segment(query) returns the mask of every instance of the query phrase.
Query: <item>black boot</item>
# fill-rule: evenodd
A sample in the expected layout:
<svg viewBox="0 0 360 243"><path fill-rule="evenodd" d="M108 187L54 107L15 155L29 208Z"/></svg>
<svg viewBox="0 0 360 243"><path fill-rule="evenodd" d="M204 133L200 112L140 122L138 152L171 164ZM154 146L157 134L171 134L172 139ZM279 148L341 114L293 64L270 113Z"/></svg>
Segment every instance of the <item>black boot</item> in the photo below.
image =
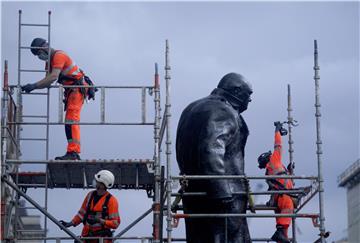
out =
<svg viewBox="0 0 360 243"><path fill-rule="evenodd" d="M273 241L283 243L290 243L290 241L286 235L285 230L282 226L277 226L277 230L276 231L271 238Z"/></svg>
<svg viewBox="0 0 360 243"><path fill-rule="evenodd" d="M65 152L67 153L63 156L61 156L55 157L55 160L81 160L81 159L78 153L74 152Z"/></svg>

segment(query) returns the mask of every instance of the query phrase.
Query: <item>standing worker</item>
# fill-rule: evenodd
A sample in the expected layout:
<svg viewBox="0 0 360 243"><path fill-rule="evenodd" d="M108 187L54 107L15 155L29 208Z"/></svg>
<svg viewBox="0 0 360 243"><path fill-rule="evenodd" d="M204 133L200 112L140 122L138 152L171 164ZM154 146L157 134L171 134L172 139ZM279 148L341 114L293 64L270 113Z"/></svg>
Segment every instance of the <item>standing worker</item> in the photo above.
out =
<svg viewBox="0 0 360 243"><path fill-rule="evenodd" d="M114 182L114 175L109 170L102 170L95 174L96 189L88 193L84 200L80 209L78 212L70 222L66 222L62 220L60 222L64 227L76 226L83 222L84 225L81 236L84 237L112 237L113 232L110 229L116 229L120 224L120 218L118 208L118 202L116 198L110 194L107 190L113 186ZM99 241L95 239L84 240L85 243L96 243ZM110 243L114 241L107 239L109 240L104 240L104 243Z"/></svg>
<svg viewBox="0 0 360 243"><path fill-rule="evenodd" d="M288 175L288 171L282 163L282 141L281 136L287 135L287 131L282 127L282 123L278 122L275 122L275 135L274 152L269 151L260 155L258 159L258 165L260 169L266 169L266 175ZM276 213L287 214L292 214L294 210L294 206L292 197L287 194L274 194L271 201L273 201L270 206L276 206L277 208ZM289 227L291 223L291 217L276 217L276 231L271 238L272 240L283 243L290 243L287 233ZM269 186L269 190L288 190L293 189L293 183L291 179L268 179L267 182Z"/></svg>
<svg viewBox="0 0 360 243"><path fill-rule="evenodd" d="M28 84L22 86L22 91L29 93L33 90L47 88L55 81L63 85L86 85L88 82L88 78L64 51L59 50L49 49L49 45L45 39L39 38L35 38L31 44L31 52L41 60L46 62L46 68L49 64L47 63L50 59L50 71L44 78L37 82ZM66 113L65 118L65 122L70 124L65 124L65 131L68 143L66 155L57 157L54 160L81 160L79 155L80 153L80 128L78 124L80 120L80 115L82 106L87 95L91 98L89 93L89 89L79 88L65 88L64 97L65 107Z"/></svg>

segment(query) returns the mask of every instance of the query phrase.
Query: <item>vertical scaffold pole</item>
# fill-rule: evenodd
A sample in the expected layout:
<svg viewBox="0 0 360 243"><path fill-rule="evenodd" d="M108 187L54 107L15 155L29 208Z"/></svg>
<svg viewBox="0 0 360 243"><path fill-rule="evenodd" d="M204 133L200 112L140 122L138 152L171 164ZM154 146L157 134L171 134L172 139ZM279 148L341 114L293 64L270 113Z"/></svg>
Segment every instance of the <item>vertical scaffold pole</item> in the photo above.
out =
<svg viewBox="0 0 360 243"><path fill-rule="evenodd" d="M166 39L166 44L165 65L165 69L166 91L166 151L167 171L166 180L167 202L167 243L171 243L172 239L172 227L171 220L172 222L171 209L171 172L171 133L170 129L171 115L170 88L170 79L171 81L170 70L171 70L169 58L169 43Z"/></svg>
<svg viewBox="0 0 360 243"><path fill-rule="evenodd" d="M19 10L18 25L18 72L17 93L17 106L16 121L18 122L22 122L22 111L23 109L22 104L21 83L21 32L22 24L21 26L22 18L22 10ZM17 232L18 226L16 222L19 212L18 206L19 208L19 194L20 193L16 192L15 205L15 219L13 222L13 235L15 240L15 242L18 236ZM18 145L19 151L20 149L21 144L20 143L20 138L21 126L22 125L18 124L16 129L17 129L16 139ZM16 174L16 184L18 181L18 166L17 164L15 168ZM21 156L21 154L18 155Z"/></svg>
<svg viewBox="0 0 360 243"><path fill-rule="evenodd" d="M100 103L101 101L100 106L100 117L101 123L105 123L105 87L101 87L101 96Z"/></svg>
<svg viewBox="0 0 360 243"><path fill-rule="evenodd" d="M1 142L1 153L2 151L1 158L1 174L5 174L5 162L7 150L7 136L8 132L6 130L7 123L8 105L8 62L6 59L4 63L3 91L1 116L2 135Z"/></svg>
<svg viewBox="0 0 360 243"><path fill-rule="evenodd" d="M23 110L22 103L21 84L21 28L22 14L22 10L19 10L18 26L18 72L17 91L17 106L16 121L18 122L22 122L22 108ZM17 128L16 137L19 150L21 145L20 142L20 137L21 125L19 124L18 123Z"/></svg>
<svg viewBox="0 0 360 243"><path fill-rule="evenodd" d="M46 136L46 160L49 160L49 136L50 108L50 88L48 88L47 91L47 115ZM51 37L50 33L51 29L51 11L48 11L48 54L49 52L48 59L47 71L46 74L48 75L50 74L50 70L51 54L50 56L51 50L51 41L50 37ZM45 210L48 210L48 164L46 164L45 169L45 175L46 173L45 182ZM47 217L44 217L44 235L46 238L47 234ZM44 243L46 243L46 239L45 238Z"/></svg>
<svg viewBox="0 0 360 243"><path fill-rule="evenodd" d="M292 110L291 93L291 88L289 84L288 85L287 87L288 91L288 107L287 109L288 113L288 118L287 116L288 122L288 138L289 150L288 148L289 156L289 161L290 163L294 163L293 155L294 151L293 146L294 142L292 136L292 131L293 119L292 114L293 108ZM293 174L293 170L292 173L290 174Z"/></svg>
<svg viewBox="0 0 360 243"><path fill-rule="evenodd" d="M324 190L323 185L322 162L322 144L321 137L320 122L321 114L320 110L321 106L320 102L319 87L320 89L319 82L320 78L319 73L320 68L318 64L318 51L317 40L314 40L314 70L315 92L315 105L316 111L315 115L316 119L316 128L317 138L316 142L317 148L316 154L317 154L318 169L319 191L319 198L320 220L320 235L321 243L325 243L325 227L324 222L325 224L324 209Z"/></svg>
<svg viewBox="0 0 360 243"><path fill-rule="evenodd" d="M160 186L161 181L160 158L160 147L159 143L160 139L160 99L160 87L159 83L158 66L155 62L155 69L154 92L155 114L154 137L154 161L155 183L154 193L153 216L153 238L155 243L160 242L160 220L163 220L160 217L160 203L161 197L160 192L161 184Z"/></svg>
<svg viewBox="0 0 360 243"><path fill-rule="evenodd" d="M59 94L58 101L58 122L61 123L64 121L63 116L64 110L63 103L63 99L64 91L63 93L63 88L60 84L58 91L58 96Z"/></svg>
<svg viewBox="0 0 360 243"><path fill-rule="evenodd" d="M287 116L288 124L288 140L289 150L288 148L289 156L289 162L292 166L294 163L293 154L294 150L293 147L292 130L293 121L292 112L293 111L291 101L291 88L289 83L287 86L287 100L288 108L287 106L288 118ZM297 242L296 237L296 218L292 218L292 238L293 238L292 242L295 243ZM291 175L294 175L293 170L291 170Z"/></svg>
<svg viewBox="0 0 360 243"><path fill-rule="evenodd" d="M5 60L4 71L3 88L3 92L1 112L1 127L2 131L1 144L1 176L3 176L6 172L5 164L5 160L7 157L7 139L8 139L6 134L8 134L6 130L7 123L8 105L8 64L7 60ZM0 228L1 226L1 236L0 240L4 240L7 230L5 221L6 222L8 218L8 216L6 208L6 202L7 198L5 198L5 187L4 183L1 183L1 219L0 218L1 223Z"/></svg>

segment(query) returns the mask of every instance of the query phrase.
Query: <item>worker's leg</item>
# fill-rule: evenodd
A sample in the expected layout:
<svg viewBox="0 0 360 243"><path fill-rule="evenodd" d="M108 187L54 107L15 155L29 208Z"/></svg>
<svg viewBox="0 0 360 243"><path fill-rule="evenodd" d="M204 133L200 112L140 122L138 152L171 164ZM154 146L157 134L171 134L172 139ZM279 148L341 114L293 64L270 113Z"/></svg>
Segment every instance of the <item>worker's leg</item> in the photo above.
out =
<svg viewBox="0 0 360 243"><path fill-rule="evenodd" d="M271 238L273 240L282 243L288 243L290 242L288 238L287 231L288 233L288 228L291 222L291 218L289 217L277 217L276 220L276 227L277 229L274 234ZM294 209L292 200L290 196L286 195L278 195L277 198L277 208L276 213L285 214L292 214Z"/></svg>
<svg viewBox="0 0 360 243"><path fill-rule="evenodd" d="M79 153L81 152L80 143L80 127L78 124L80 121L80 116L81 110L83 103L83 97L81 93L78 90L70 92L67 102L67 109L65 117L65 122L71 123L73 124L66 124L65 126L65 130L68 143L67 150L67 152L74 152Z"/></svg>
<svg viewBox="0 0 360 243"><path fill-rule="evenodd" d="M281 214L292 214L294 210L293 202L290 196L286 195L281 195L283 196L279 196L278 201L278 207ZM278 217L276 220L277 225L282 225L284 229L288 229L288 228L291 223L291 218L289 217Z"/></svg>

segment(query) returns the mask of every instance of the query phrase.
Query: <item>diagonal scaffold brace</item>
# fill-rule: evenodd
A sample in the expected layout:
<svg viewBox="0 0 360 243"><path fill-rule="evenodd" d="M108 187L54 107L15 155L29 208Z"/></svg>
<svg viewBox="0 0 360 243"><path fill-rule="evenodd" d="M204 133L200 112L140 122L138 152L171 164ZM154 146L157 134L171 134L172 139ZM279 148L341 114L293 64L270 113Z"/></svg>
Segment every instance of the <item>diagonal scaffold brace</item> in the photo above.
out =
<svg viewBox="0 0 360 243"><path fill-rule="evenodd" d="M13 189L21 196L39 210L48 218L54 223L58 226L66 233L71 237L77 242L83 242L82 240L68 229L61 224L58 220L45 210L36 202L23 192L17 185L10 181L6 175L4 175L1 177L1 181L5 183L11 187Z"/></svg>

